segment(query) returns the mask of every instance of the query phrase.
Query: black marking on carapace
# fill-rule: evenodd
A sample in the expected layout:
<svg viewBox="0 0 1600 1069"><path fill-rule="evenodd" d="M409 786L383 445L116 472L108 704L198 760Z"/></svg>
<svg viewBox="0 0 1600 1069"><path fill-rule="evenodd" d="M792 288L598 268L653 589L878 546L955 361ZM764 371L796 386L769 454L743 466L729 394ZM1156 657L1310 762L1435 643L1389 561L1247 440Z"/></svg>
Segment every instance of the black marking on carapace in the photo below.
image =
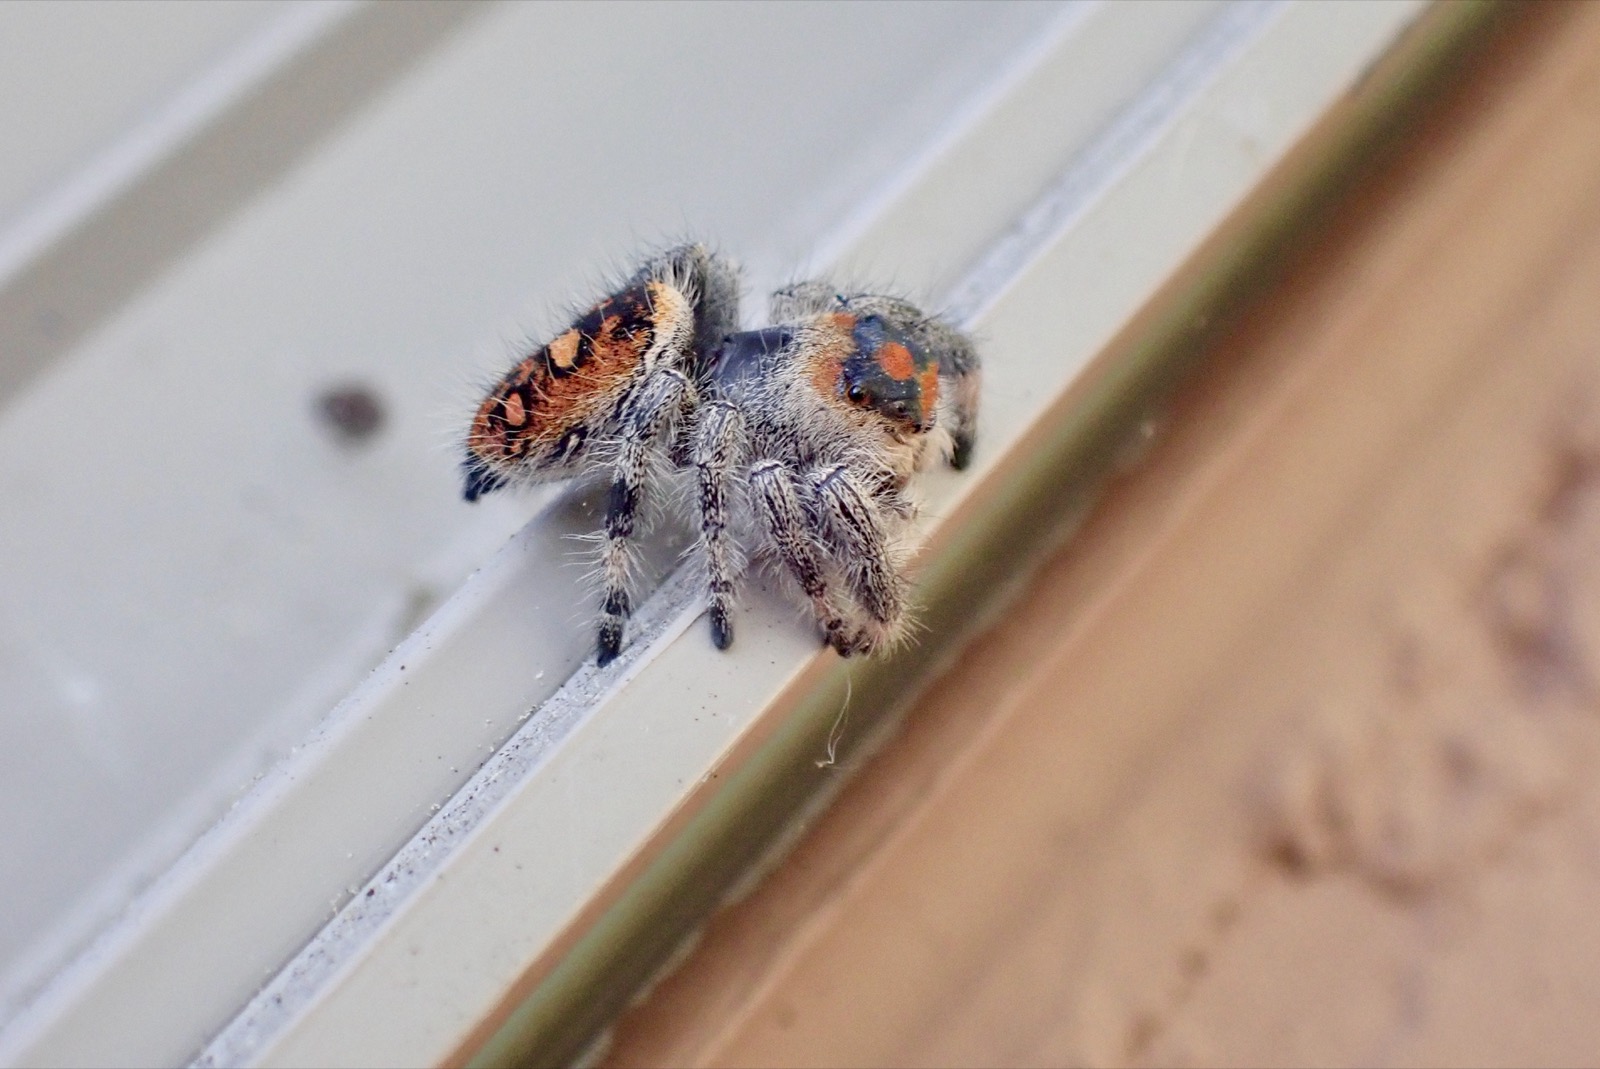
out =
<svg viewBox="0 0 1600 1069"><path fill-rule="evenodd" d="M914 432L927 431L935 415L923 402L923 373L938 367L933 357L910 337L894 329L876 315L857 318L851 332L855 351L844 362L839 387L841 394L848 398L852 389L858 390L864 403L886 418ZM897 349L904 350L899 358L907 364L903 378L891 375L884 355Z"/></svg>
<svg viewBox="0 0 1600 1069"><path fill-rule="evenodd" d="M739 332L725 337L712 356L710 363L712 377L719 382L726 384L741 380L756 379L764 374L774 355L790 345L794 337L793 329L785 327L769 327L763 329Z"/></svg>

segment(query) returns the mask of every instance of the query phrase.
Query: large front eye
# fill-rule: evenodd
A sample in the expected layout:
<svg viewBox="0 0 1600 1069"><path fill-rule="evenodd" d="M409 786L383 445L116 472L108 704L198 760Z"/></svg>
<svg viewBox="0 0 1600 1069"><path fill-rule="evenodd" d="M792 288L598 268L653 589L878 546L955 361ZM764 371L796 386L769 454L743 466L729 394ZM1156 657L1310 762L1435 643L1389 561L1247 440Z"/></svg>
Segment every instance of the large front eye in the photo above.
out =
<svg viewBox="0 0 1600 1069"><path fill-rule="evenodd" d="M865 389L859 383L853 383L846 389L846 397L853 403L858 404L865 403L867 396Z"/></svg>

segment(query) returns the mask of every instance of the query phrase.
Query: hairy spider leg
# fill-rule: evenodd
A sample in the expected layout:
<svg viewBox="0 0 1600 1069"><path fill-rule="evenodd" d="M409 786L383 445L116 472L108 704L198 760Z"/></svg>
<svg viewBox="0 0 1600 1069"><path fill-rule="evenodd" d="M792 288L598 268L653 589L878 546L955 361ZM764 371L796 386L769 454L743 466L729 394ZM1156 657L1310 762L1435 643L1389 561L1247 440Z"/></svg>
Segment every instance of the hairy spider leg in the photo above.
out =
<svg viewBox="0 0 1600 1069"><path fill-rule="evenodd" d="M814 470L809 479L822 521L846 549L844 572L856 600L879 627L879 638L889 637L901 619L904 611L904 582L891 556L882 511L856 475L843 464Z"/></svg>
<svg viewBox="0 0 1600 1069"><path fill-rule="evenodd" d="M716 401L705 406L695 432L692 459L696 472L701 533L701 550L704 556L708 589L708 611L713 642L718 649L728 649L733 639L731 620L736 565L729 532L730 492L735 471L743 458L744 427L742 417L735 406L725 401Z"/></svg>
<svg viewBox="0 0 1600 1069"><path fill-rule="evenodd" d="M815 551L813 524L803 505L796 475L778 461L765 459L752 467L750 476L752 493L777 553L812 603L814 612L828 642L844 657L857 651L842 616L834 604L825 573Z"/></svg>
<svg viewBox="0 0 1600 1069"><path fill-rule="evenodd" d="M926 321L923 328L929 349L937 354L940 377L948 381L949 411L952 425L949 429L952 442L949 464L958 471L969 465L976 438L978 408L981 389L981 364L975 348L965 335L938 319Z"/></svg>
<svg viewBox="0 0 1600 1069"><path fill-rule="evenodd" d="M618 452L614 466L601 548L602 609L597 638L597 661L601 667L611 662L620 652L624 626L632 610L628 589L631 569L630 541L633 535L648 470L648 449L694 404L695 392L686 376L672 367L659 367L645 375L621 422Z"/></svg>

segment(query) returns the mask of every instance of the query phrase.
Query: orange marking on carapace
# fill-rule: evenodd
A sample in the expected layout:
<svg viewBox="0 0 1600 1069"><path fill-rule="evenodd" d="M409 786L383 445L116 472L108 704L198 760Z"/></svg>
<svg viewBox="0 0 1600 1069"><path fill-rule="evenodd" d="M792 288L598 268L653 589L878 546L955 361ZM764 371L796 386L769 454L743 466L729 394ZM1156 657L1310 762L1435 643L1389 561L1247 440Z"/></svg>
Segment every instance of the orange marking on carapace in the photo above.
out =
<svg viewBox="0 0 1600 1069"><path fill-rule="evenodd" d="M936 364L931 364L921 372L919 377L920 397L922 410L928 418L931 418L937 407L940 389L939 370Z"/></svg>
<svg viewBox="0 0 1600 1069"><path fill-rule="evenodd" d="M824 355L814 360L810 375L812 386L821 397L832 401L839 391L839 381L842 371L842 364L836 357Z"/></svg>
<svg viewBox="0 0 1600 1069"><path fill-rule="evenodd" d="M889 341L880 346L876 355L877 363L890 378L896 381L906 381L915 374L915 361L909 349L899 342Z"/></svg>
<svg viewBox="0 0 1600 1069"><path fill-rule="evenodd" d="M849 354L856 320L854 316L844 313L834 313L824 317L817 330L824 335L819 344L808 347L812 354L812 365L809 376L813 387L820 396L829 401L839 401L840 385L844 362ZM838 332L833 338L826 337L828 326Z"/></svg>

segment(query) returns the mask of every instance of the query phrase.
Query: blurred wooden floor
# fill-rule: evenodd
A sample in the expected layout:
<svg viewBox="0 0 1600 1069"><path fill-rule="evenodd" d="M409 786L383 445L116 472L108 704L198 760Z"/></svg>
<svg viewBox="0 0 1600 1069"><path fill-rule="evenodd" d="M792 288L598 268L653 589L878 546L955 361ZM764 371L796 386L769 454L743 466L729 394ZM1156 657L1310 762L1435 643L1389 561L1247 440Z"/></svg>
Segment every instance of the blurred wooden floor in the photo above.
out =
<svg viewBox="0 0 1600 1069"><path fill-rule="evenodd" d="M1227 1064L1592 1063L1600 1041L1600 547L1600 2L1533 13L1468 73L1402 152L1379 167L1225 341L1179 405L1147 463L1120 485L1001 626L974 645L768 880L714 921L694 955L618 1025L608 1065Z"/></svg>

